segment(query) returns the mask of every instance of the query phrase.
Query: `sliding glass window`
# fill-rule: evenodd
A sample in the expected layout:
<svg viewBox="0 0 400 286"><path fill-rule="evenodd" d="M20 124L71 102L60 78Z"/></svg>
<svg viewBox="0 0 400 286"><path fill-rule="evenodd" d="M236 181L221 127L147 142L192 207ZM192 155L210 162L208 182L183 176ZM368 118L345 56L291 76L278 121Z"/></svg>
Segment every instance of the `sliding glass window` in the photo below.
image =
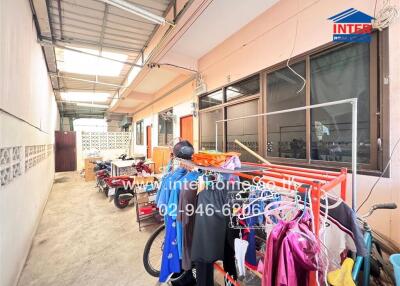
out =
<svg viewBox="0 0 400 286"><path fill-rule="evenodd" d="M300 159L306 159L306 110L280 114L267 116L267 156ZM271 112L298 107L306 106L306 89L303 81L299 75L305 78L305 62L301 62L290 66L298 75L293 72L287 67L273 72L267 75L267 112Z"/></svg>
<svg viewBox="0 0 400 286"><path fill-rule="evenodd" d="M201 97L199 99L199 109L203 109L215 106L221 104L223 101L223 91L221 90L219 90L217 91Z"/></svg>
<svg viewBox="0 0 400 286"><path fill-rule="evenodd" d="M253 76L248 79L239 82L234 84L227 87L225 92L226 94L226 101L228 102L236 99L241 98L248 96L255 95L260 93L260 75L258 74L254 76Z"/></svg>
<svg viewBox="0 0 400 286"><path fill-rule="evenodd" d="M201 141L200 146L200 150L215 150L216 144L215 146L216 138L216 120L223 120L223 112L222 108L211 111L205 112L200 113L200 137ZM223 130L224 122L218 124L218 150L221 151L223 150Z"/></svg>
<svg viewBox="0 0 400 286"><path fill-rule="evenodd" d="M252 162L256 161L256 158L243 149L235 143L235 139L239 141L257 153L259 149L259 142L258 138L259 136L258 123L261 118L255 117L251 117L249 118L240 119L229 121L227 121L227 136L226 134L227 142L226 146L227 151L233 151L241 153L240 159L243 161ZM226 107L227 119L230 119L252 115L259 113L258 110L258 104L259 100L252 100L254 101L245 102L230 106Z"/></svg>
<svg viewBox="0 0 400 286"><path fill-rule="evenodd" d="M166 110L158 114L158 145L161 146L166 146L170 144L173 140L173 112L172 108L167 110Z"/></svg>
<svg viewBox="0 0 400 286"><path fill-rule="evenodd" d="M358 163L370 163L371 148L370 133L371 122L370 119L370 45L367 43L357 43L340 48L311 58L310 62L311 70L311 104L316 104L350 98L358 97ZM341 106L323 107L311 111L311 160L317 160L347 162L351 162L351 148L352 114L350 105L339 105Z"/></svg>
<svg viewBox="0 0 400 286"><path fill-rule="evenodd" d="M142 120L136 123L136 145L143 145L144 143L144 121Z"/></svg>
<svg viewBox="0 0 400 286"><path fill-rule="evenodd" d="M228 84L217 91L199 98L200 116L200 149L215 149L215 120L247 117L237 120L229 121L218 126L218 151L237 151L242 153L241 161L254 161L252 157L234 143L235 138L273 162L280 163L307 164L326 168L350 167L352 142L351 138L352 124L351 104L347 104L251 118L246 116L262 113L277 111L352 98L358 98L358 162L361 170L381 170L388 153L387 143L380 146L379 142L388 142L388 114L382 112L389 101L383 96L387 93L382 74L388 71L387 63L387 40L382 33L373 33L371 43L330 44L329 47L310 52L295 58L288 69L285 62L234 84ZM380 53L382 60L377 57Z"/></svg>

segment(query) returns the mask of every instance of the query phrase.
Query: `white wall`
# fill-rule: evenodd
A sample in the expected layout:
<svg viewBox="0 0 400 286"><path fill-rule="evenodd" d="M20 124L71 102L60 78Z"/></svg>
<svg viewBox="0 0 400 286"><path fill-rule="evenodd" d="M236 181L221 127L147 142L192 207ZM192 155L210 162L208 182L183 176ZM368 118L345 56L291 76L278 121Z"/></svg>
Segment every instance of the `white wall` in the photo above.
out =
<svg viewBox="0 0 400 286"><path fill-rule="evenodd" d="M121 145L116 147L113 143L114 148L110 148L109 144L106 144L107 147L101 144L99 145L93 146L89 149L84 150L83 145L82 130L76 130L77 158L77 170L80 171L84 168L84 164L85 158L96 156L102 157L102 160L113 160L119 157L120 155L125 154L130 155L129 150L132 146L132 138L128 138L129 139L126 143L125 147L121 148L115 148L117 147L121 147ZM127 134L131 137L133 133L123 132L110 132L104 131L96 130L93 132L100 132L102 133L101 137L104 139L103 142L108 142L110 135L117 136L123 134ZM107 128L107 126L104 127Z"/></svg>
<svg viewBox="0 0 400 286"><path fill-rule="evenodd" d="M120 126L120 122L122 121L116 120L112 120L108 122L107 123L107 131L110 132L121 132L122 128Z"/></svg>
<svg viewBox="0 0 400 286"><path fill-rule="evenodd" d="M0 140L0 148L16 146L46 145L54 143L54 131L59 120L57 107L48 78L47 71L41 48L36 42L36 33L28 0L0 0L0 6ZM52 153L26 172L23 167L22 175L15 178L8 184L1 186L0 195L0 285L15 285L26 260L31 244L34 235L53 182L54 172L54 155Z"/></svg>

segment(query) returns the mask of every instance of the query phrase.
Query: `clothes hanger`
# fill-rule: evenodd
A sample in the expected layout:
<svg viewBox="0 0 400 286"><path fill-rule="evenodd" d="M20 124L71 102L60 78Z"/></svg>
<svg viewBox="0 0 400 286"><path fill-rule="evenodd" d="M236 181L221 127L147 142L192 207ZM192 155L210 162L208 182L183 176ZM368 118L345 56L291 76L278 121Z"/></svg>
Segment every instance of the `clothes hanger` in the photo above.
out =
<svg viewBox="0 0 400 286"><path fill-rule="evenodd" d="M252 201L245 207L243 212L239 215L239 219L246 219L259 216L259 215L263 215L266 216L273 213L274 212L286 209L293 208L293 206L297 207L298 204L297 201L302 198L297 194L293 195L293 192L276 192L271 190L267 190L272 194L266 196L262 196ZM264 201L274 200L275 198L275 201L271 202L265 207L263 212L247 215L246 210L248 210L251 205L257 202ZM296 202L290 201L286 201L282 200L276 201L277 198L282 196L287 197L293 199L294 197L295 201ZM287 202L288 205L276 208L272 210L269 209L273 206L274 206L282 204L283 202Z"/></svg>
<svg viewBox="0 0 400 286"><path fill-rule="evenodd" d="M273 191L269 190L263 190L260 195L260 196L251 201L247 204L244 204L241 212L238 216L239 219L242 220L252 217L261 215L263 213L259 213L255 215L246 215L254 204L255 204L262 201L267 201L275 198Z"/></svg>
<svg viewBox="0 0 400 286"><path fill-rule="evenodd" d="M292 201L274 201L276 202L272 202L266 206L264 213L263 213L266 219L266 221L272 222L272 224L276 224L271 219L272 216L278 220L286 220L284 221L290 220L294 217L293 216L297 215L300 209L296 202ZM288 217L291 213L292 217Z"/></svg>

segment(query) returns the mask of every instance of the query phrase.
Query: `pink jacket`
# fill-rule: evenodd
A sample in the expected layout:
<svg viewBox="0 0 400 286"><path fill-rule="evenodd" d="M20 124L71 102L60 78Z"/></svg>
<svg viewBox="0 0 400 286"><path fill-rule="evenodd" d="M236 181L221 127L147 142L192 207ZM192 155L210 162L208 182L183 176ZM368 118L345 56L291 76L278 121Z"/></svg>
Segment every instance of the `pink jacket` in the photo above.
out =
<svg viewBox="0 0 400 286"><path fill-rule="evenodd" d="M307 212L298 223L297 218L289 222L281 221L276 225L268 237L267 246L264 262L264 269L262 283L263 286L298 286L308 285L309 271L317 271L317 261L319 249L319 244L311 230L311 218Z"/></svg>

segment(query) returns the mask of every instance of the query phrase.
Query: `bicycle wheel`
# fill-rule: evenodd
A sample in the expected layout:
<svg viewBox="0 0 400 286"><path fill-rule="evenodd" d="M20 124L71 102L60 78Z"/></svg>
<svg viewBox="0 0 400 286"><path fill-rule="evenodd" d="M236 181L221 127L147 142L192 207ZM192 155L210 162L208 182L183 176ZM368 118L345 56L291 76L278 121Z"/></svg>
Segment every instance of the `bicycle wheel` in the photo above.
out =
<svg viewBox="0 0 400 286"><path fill-rule="evenodd" d="M157 277L160 275L161 263L163 249L165 233L165 225L161 225L155 230L149 238L146 244L144 249L143 260L144 267L147 272L152 276Z"/></svg>
<svg viewBox="0 0 400 286"><path fill-rule="evenodd" d="M395 280L394 275L393 268L389 260L389 256L397 250L391 246L391 242L386 240L378 235L373 237L373 240L371 252L371 277L376 285L395 285Z"/></svg>

